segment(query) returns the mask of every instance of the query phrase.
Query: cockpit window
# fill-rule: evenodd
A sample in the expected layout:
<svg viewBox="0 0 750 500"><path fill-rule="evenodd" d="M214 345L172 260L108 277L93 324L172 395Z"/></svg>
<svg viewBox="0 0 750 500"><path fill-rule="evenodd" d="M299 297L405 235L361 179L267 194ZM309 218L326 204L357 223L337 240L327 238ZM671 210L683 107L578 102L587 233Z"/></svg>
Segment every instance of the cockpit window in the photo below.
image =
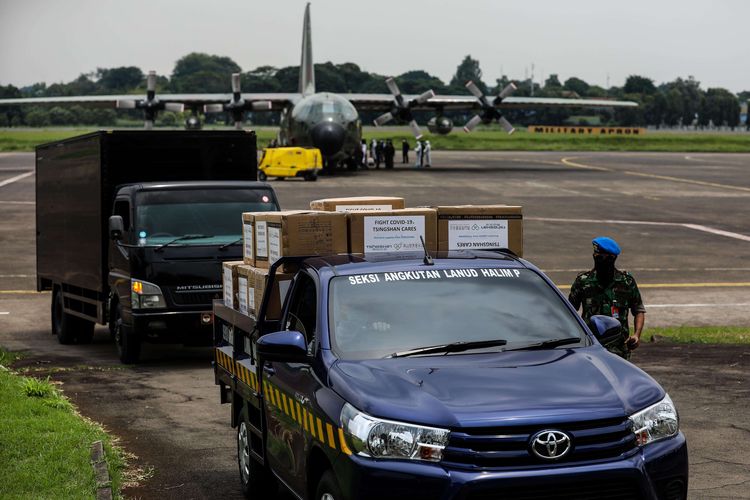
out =
<svg viewBox="0 0 750 500"><path fill-rule="evenodd" d="M307 97L295 105L292 114L293 119L300 121L319 123L328 117L338 122L351 121L358 119L358 113L352 104L342 97L332 94L315 94L315 95Z"/></svg>

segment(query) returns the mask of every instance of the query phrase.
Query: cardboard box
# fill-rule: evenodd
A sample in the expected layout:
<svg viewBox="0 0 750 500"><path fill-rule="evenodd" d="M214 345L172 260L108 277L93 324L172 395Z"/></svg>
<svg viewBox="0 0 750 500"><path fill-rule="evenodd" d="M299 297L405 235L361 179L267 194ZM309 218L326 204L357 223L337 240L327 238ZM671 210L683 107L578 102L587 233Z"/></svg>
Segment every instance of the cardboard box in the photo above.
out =
<svg viewBox="0 0 750 500"><path fill-rule="evenodd" d="M457 250L474 250L508 248L519 256L523 256L523 240L522 207L505 205L464 205L462 206L442 206L432 207L437 210L438 226L438 250L442 251Z"/></svg>
<svg viewBox="0 0 750 500"><path fill-rule="evenodd" d="M248 290L248 315L256 318L262 304L263 296L267 287L269 270L247 266ZM280 317L285 298L292 280L294 273L287 273L277 272L275 276L274 286L269 297L269 302L266 311L266 319L279 319Z"/></svg>
<svg viewBox="0 0 750 500"><path fill-rule="evenodd" d="M255 266L255 214L251 212L242 214L243 234L243 260L245 264Z"/></svg>
<svg viewBox="0 0 750 500"><path fill-rule="evenodd" d="M319 255L327 255L343 253L347 253L347 229L346 214L341 212L307 211L287 211L255 213L255 233L256 267L267 268L281 257L290 256Z"/></svg>
<svg viewBox="0 0 750 500"><path fill-rule="evenodd" d="M238 288L238 274L237 267L243 264L243 261L225 261L222 265L223 287L223 295L224 305L229 308L236 309L239 307L237 294Z"/></svg>
<svg viewBox="0 0 750 500"><path fill-rule="evenodd" d="M405 205L404 199L399 197L345 197L341 198L331 198L315 200L310 202L310 208L314 210L347 212L362 211L389 211L399 209L403 209Z"/></svg>
<svg viewBox="0 0 750 500"><path fill-rule="evenodd" d="M405 252L424 252L420 237L424 239L427 251L433 252L437 250L437 212L430 208L412 208L384 212L374 211L352 212L346 213L349 226L349 252L354 253Z"/></svg>
<svg viewBox="0 0 750 500"><path fill-rule="evenodd" d="M238 266L237 267L237 301L238 305L237 309L243 314L250 315L251 307L255 305L250 303L253 299L252 294L252 288L254 277L253 271L255 267L243 264Z"/></svg>

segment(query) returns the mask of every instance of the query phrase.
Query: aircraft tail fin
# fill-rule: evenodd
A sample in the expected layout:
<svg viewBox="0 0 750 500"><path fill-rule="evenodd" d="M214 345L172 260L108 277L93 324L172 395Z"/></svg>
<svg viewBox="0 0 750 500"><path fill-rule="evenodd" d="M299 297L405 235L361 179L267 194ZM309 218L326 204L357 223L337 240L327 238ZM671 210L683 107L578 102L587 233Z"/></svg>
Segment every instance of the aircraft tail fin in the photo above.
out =
<svg viewBox="0 0 750 500"><path fill-rule="evenodd" d="M302 40L302 50L299 80L299 92L304 95L315 94L315 83L314 68L312 54L311 34L310 13L310 3L308 2L305 9Z"/></svg>

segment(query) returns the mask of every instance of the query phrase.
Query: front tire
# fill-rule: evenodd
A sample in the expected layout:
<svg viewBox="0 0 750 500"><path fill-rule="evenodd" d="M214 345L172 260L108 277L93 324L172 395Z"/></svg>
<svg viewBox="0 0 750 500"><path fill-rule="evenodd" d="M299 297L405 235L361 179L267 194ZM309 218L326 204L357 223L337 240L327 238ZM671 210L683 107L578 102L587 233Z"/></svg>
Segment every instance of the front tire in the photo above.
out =
<svg viewBox="0 0 750 500"><path fill-rule="evenodd" d="M267 180L268 178L265 172L261 171L258 171L258 180L262 182L268 181Z"/></svg>
<svg viewBox="0 0 750 500"><path fill-rule="evenodd" d="M60 344L67 345L75 343L76 335L76 328L77 324L76 317L66 313L64 310L64 301L62 292L58 287L53 294L51 308L51 315L52 333L56 335Z"/></svg>
<svg viewBox="0 0 750 500"><path fill-rule="evenodd" d="M304 180L307 181L316 181L317 179L317 174L314 170L310 170L304 174Z"/></svg>
<svg viewBox="0 0 750 500"><path fill-rule="evenodd" d="M343 500L343 495L331 470L329 470L324 473L319 482L316 491L315 500Z"/></svg>
<svg viewBox="0 0 750 500"><path fill-rule="evenodd" d="M239 470L241 490L245 498L269 498L275 496L276 486L269 472L250 455L250 433L249 420L247 414L247 410L242 402L243 406L239 416L239 424L237 428L237 459Z"/></svg>
<svg viewBox="0 0 750 500"><path fill-rule="evenodd" d="M121 305L118 303L115 308L113 317L115 342L117 347L120 360L123 364L133 364L138 362L140 356L141 346L141 342L131 329L127 328L123 324L121 312Z"/></svg>

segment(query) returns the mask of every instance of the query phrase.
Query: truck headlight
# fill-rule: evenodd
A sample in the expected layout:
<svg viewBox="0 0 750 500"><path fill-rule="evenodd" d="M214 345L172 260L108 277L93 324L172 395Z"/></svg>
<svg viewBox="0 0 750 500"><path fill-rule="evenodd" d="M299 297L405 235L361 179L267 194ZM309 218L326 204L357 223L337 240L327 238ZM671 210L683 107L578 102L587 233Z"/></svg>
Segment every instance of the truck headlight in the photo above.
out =
<svg viewBox="0 0 750 500"><path fill-rule="evenodd" d="M679 430L679 417L675 406L667 393L661 401L634 414L630 418L636 438L636 442L640 446L659 440L671 437L677 434Z"/></svg>
<svg viewBox="0 0 750 500"><path fill-rule="evenodd" d="M450 431L443 429L379 419L361 412L348 403L343 406L341 414L341 423L349 448L355 453L361 456L376 458L405 459L438 462L442 459L444 448L448 442Z"/></svg>
<svg viewBox="0 0 750 500"><path fill-rule="evenodd" d="M143 309L166 308L166 303L164 297L160 289L157 285L147 282L139 280L131 279L131 305L133 309Z"/></svg>

